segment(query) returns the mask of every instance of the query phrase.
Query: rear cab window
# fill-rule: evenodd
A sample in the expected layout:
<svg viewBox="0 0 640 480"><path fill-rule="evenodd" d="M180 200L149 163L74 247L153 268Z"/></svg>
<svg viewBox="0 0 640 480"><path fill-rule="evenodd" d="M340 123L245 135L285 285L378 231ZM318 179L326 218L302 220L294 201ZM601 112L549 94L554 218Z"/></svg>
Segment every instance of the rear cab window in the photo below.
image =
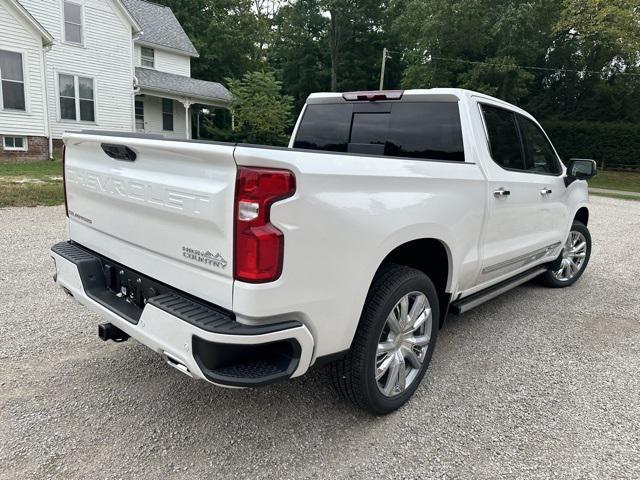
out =
<svg viewBox="0 0 640 480"><path fill-rule="evenodd" d="M369 102L314 104L308 104L299 126L293 147L303 149L431 160L439 160L464 162L465 158L459 107L457 102L427 101Z"/></svg>

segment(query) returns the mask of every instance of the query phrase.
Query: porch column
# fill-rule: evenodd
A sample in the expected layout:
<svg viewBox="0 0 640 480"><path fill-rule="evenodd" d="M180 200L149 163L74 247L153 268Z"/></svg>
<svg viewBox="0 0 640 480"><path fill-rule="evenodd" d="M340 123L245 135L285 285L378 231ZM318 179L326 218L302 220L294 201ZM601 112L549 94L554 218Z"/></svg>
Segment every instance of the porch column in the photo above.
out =
<svg viewBox="0 0 640 480"><path fill-rule="evenodd" d="M190 111L191 101L187 99L186 99L182 102L185 108L185 132L186 138L187 140L191 139L190 124Z"/></svg>

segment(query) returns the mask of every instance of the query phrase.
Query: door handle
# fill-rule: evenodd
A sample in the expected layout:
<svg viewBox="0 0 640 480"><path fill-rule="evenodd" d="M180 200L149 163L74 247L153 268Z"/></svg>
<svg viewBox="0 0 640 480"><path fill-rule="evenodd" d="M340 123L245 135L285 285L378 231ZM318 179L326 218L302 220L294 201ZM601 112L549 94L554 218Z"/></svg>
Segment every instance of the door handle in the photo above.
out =
<svg viewBox="0 0 640 480"><path fill-rule="evenodd" d="M544 196L548 195L552 193L552 190L548 188L543 188L545 189L540 190L540 194L543 196Z"/></svg>
<svg viewBox="0 0 640 480"><path fill-rule="evenodd" d="M505 189L501 187L493 192L495 198L502 198L506 197L510 195L510 191Z"/></svg>

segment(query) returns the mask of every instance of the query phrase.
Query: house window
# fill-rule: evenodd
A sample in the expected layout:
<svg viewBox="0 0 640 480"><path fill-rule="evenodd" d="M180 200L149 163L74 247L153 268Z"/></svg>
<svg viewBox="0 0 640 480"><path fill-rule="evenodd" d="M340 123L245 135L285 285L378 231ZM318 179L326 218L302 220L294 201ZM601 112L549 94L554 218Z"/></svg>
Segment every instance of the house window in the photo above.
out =
<svg viewBox="0 0 640 480"><path fill-rule="evenodd" d="M163 130L168 131L174 131L174 121L173 104L173 100L164 98L162 100L163 126Z"/></svg>
<svg viewBox="0 0 640 480"><path fill-rule="evenodd" d="M12 136L4 136L3 140L3 144L4 150L9 151L27 151L27 141L26 137L16 136L18 137Z"/></svg>
<svg viewBox="0 0 640 480"><path fill-rule="evenodd" d="M0 50L0 109L8 109L25 111L25 91L22 56L20 53Z"/></svg>
<svg viewBox="0 0 640 480"><path fill-rule="evenodd" d="M144 121L144 102L136 100L135 103L135 113L136 129L140 131L144 130L145 126Z"/></svg>
<svg viewBox="0 0 640 480"><path fill-rule="evenodd" d="M60 114L60 118L64 120L95 122L94 80L92 78L61 74L60 73L59 78Z"/></svg>
<svg viewBox="0 0 640 480"><path fill-rule="evenodd" d="M141 47L141 65L145 67L154 68L155 62L155 58L154 49L145 47Z"/></svg>
<svg viewBox="0 0 640 480"><path fill-rule="evenodd" d="M65 1L64 4L64 31L65 41L71 43L82 44L83 38L82 11L82 6L76 3Z"/></svg>

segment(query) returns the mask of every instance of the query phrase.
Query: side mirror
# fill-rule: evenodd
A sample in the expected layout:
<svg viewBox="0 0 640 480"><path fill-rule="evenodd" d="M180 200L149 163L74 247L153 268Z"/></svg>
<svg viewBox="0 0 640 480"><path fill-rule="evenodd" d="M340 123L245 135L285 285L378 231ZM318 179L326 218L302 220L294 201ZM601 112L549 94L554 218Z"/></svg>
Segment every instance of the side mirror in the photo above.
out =
<svg viewBox="0 0 640 480"><path fill-rule="evenodd" d="M596 161L589 159L579 159L575 158L569 160L567 167L567 176L565 180L567 186L575 180L586 180L596 175L597 171Z"/></svg>

